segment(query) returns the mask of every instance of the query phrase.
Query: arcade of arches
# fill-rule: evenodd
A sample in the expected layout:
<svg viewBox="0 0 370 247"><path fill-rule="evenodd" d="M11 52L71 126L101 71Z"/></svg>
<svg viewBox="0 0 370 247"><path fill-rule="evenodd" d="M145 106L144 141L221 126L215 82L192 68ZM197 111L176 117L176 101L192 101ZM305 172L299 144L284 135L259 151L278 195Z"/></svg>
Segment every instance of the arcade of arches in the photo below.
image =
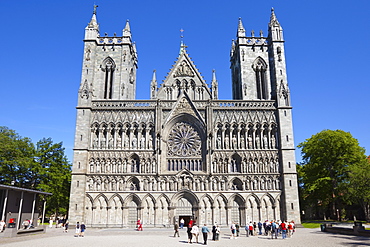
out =
<svg viewBox="0 0 370 247"><path fill-rule="evenodd" d="M268 219L274 219L280 214L278 205L279 203L279 195L267 193L221 193L211 192L195 194L189 190L181 190L171 196L167 193L131 193L123 199L118 193L88 193L85 215L86 222L85 223L94 227L116 227L129 226L134 227L139 217L147 227L160 227L172 225L181 218L189 219L192 218L201 224L206 224L211 225L215 223L225 226L232 222L238 222L242 225L250 221L262 221Z"/></svg>

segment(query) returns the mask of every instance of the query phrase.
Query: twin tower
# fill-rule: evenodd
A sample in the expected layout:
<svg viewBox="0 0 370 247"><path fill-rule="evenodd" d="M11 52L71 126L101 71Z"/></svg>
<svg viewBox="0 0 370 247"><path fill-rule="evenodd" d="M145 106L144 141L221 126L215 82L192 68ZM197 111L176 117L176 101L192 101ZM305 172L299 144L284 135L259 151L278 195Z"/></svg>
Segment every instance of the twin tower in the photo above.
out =
<svg viewBox="0 0 370 247"><path fill-rule="evenodd" d="M134 227L139 217L146 226L155 227L174 224L182 218L186 220L195 219L200 223L227 225L234 221L244 225L251 221L280 220L293 220L300 224L298 191L289 88L287 82L283 30L272 9L266 38L262 32L248 36L240 18L238 23L237 37L232 43L231 52L232 100L218 99L218 82L214 72L210 85L206 83L188 55L184 44L181 45L179 56L162 84L158 85L155 71L150 86L150 100L136 100L137 49L132 39L129 21L119 36L100 35L95 9L90 22L85 30L83 67L78 99L71 195L69 217L71 222L83 221L90 227Z"/></svg>

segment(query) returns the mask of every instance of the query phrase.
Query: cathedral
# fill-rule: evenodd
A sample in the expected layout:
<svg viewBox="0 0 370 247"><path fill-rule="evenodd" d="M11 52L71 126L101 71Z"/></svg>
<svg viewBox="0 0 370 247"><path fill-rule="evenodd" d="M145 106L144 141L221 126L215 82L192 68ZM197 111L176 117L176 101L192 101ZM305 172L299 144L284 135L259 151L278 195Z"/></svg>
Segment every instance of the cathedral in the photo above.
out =
<svg viewBox="0 0 370 247"><path fill-rule="evenodd" d="M122 31L122 36L100 36L95 7L92 17L85 30L83 63L78 99L69 216L71 223L83 221L89 227L134 227L139 218L145 227L169 227L182 218L187 222L191 219L202 224L226 226L235 221L242 225L248 223L269 220L292 220L300 224L300 215L290 96L287 80L283 30L272 8L267 36L253 34L247 36L241 18L238 23L236 39L232 41L230 56L231 70L232 100L218 99L218 82L214 71L210 84L207 84L187 53L186 47L182 42L177 59L163 82L158 84L155 70L150 85L150 100L135 100L137 64L137 52L128 21Z"/></svg>

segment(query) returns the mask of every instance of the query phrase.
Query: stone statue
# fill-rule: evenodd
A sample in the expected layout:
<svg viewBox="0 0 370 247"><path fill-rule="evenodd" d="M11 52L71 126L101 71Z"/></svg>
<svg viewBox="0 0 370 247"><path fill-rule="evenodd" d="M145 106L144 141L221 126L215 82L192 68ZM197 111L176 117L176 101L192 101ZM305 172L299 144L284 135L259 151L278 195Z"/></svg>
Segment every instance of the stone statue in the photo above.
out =
<svg viewBox="0 0 370 247"><path fill-rule="evenodd" d="M256 135L256 141L255 139L256 143L256 149L259 149L260 147L260 140L259 135Z"/></svg>
<svg viewBox="0 0 370 247"><path fill-rule="evenodd" d="M142 136L140 142L140 149L145 149L145 138L146 137Z"/></svg>
<svg viewBox="0 0 370 247"><path fill-rule="evenodd" d="M231 148L236 149L237 149L237 139L235 135L232 137L232 143L233 147Z"/></svg>
<svg viewBox="0 0 370 247"><path fill-rule="evenodd" d="M251 135L249 135L248 138L248 147L249 149L253 149L253 141Z"/></svg>
<svg viewBox="0 0 370 247"><path fill-rule="evenodd" d="M263 138L264 148L267 149L268 149L268 140L266 135L264 135Z"/></svg>
<svg viewBox="0 0 370 247"><path fill-rule="evenodd" d="M222 142L220 134L219 136L218 134L217 138L216 142L217 140L216 146L217 144L217 149L222 149Z"/></svg>
<svg viewBox="0 0 370 247"><path fill-rule="evenodd" d="M241 136L240 139L240 148L243 149L245 148L245 140L244 136Z"/></svg>
<svg viewBox="0 0 370 247"><path fill-rule="evenodd" d="M227 134L225 137L225 149L229 149L229 144L230 144L229 140L229 136Z"/></svg>
<svg viewBox="0 0 370 247"><path fill-rule="evenodd" d="M137 141L138 143L137 138L134 134L132 141L132 149L137 149L137 143L138 145Z"/></svg>
<svg viewBox="0 0 370 247"><path fill-rule="evenodd" d="M276 148L276 140L274 135L271 135L271 146L272 148Z"/></svg>
<svg viewBox="0 0 370 247"><path fill-rule="evenodd" d="M153 139L151 134L149 134L148 141L148 149L152 149L153 147Z"/></svg>
<svg viewBox="0 0 370 247"><path fill-rule="evenodd" d="M122 140L121 135L117 135L116 146L117 149L121 148L122 142Z"/></svg>

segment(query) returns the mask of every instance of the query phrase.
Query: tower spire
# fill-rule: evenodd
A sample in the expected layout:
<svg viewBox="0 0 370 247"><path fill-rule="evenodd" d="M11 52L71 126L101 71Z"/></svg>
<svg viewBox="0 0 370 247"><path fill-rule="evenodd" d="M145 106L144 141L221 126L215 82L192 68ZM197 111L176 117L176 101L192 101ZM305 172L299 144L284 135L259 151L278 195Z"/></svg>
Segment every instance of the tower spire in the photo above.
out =
<svg viewBox="0 0 370 247"><path fill-rule="evenodd" d="M274 41L283 41L283 30L275 14L274 8L271 8L271 12L270 21L268 26L269 32L269 37Z"/></svg>
<svg viewBox="0 0 370 247"><path fill-rule="evenodd" d="M96 39L99 35L99 25L97 21L96 12L98 5L94 5L94 8L92 17L90 21L85 29L85 39Z"/></svg>
<svg viewBox="0 0 370 247"><path fill-rule="evenodd" d="M214 99L218 99L218 83L216 77L216 72L213 68L212 73L212 75L211 90L213 98Z"/></svg>
<svg viewBox="0 0 370 247"><path fill-rule="evenodd" d="M245 33L246 31L243 25L241 17L239 17L238 26L237 37L245 37Z"/></svg>
<svg viewBox="0 0 370 247"><path fill-rule="evenodd" d="M126 37L131 37L131 30L129 22L129 20L126 20L126 24L125 27L122 32L123 32L123 36Z"/></svg>
<svg viewBox="0 0 370 247"><path fill-rule="evenodd" d="M153 74L151 82L151 99L155 99L157 96L157 88L158 88L156 76L156 70L153 70Z"/></svg>

